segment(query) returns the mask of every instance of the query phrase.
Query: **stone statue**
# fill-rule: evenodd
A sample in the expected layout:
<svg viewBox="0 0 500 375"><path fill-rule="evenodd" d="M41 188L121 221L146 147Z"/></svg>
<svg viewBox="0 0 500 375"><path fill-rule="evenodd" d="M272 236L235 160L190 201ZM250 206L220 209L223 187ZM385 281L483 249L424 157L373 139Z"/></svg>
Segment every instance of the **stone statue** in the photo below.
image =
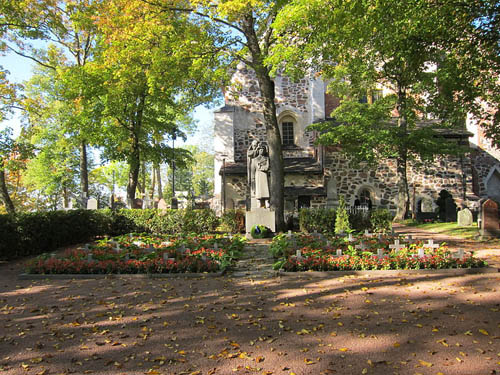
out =
<svg viewBox="0 0 500 375"><path fill-rule="evenodd" d="M253 197L255 193L255 180L256 164L255 159L258 154L258 147L260 142L257 140L253 140L247 151L247 170L249 193L249 197Z"/></svg>
<svg viewBox="0 0 500 375"><path fill-rule="evenodd" d="M260 203L260 207L266 207L266 202L270 198L268 178L268 172L270 167L267 146L263 143L254 140L247 151L248 175L250 190L250 197L257 199Z"/></svg>

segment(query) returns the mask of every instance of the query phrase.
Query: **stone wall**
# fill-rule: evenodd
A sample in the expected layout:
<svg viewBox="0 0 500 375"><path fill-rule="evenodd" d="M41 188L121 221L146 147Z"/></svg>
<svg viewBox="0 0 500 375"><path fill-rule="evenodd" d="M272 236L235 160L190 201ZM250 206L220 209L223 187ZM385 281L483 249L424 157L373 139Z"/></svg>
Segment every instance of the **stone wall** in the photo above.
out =
<svg viewBox="0 0 500 375"><path fill-rule="evenodd" d="M350 166L350 159L337 151L328 150L325 156L325 174L335 181L328 189L335 189L335 194L344 196L347 206L353 206L357 195L365 188L370 191L374 207L382 206L393 211L396 209L397 188L396 184L397 180L396 159L387 159L380 163L374 168L369 168L366 164L355 167ZM437 160L433 163L417 167L409 165L408 176L411 200L421 197L430 197L433 201L438 198L439 192L444 189L450 192L458 206L466 203L470 206L470 202L464 202L464 183L462 169L466 172L470 166L463 163L459 158L450 157ZM470 177L464 181L468 190L472 193L472 181Z"/></svg>

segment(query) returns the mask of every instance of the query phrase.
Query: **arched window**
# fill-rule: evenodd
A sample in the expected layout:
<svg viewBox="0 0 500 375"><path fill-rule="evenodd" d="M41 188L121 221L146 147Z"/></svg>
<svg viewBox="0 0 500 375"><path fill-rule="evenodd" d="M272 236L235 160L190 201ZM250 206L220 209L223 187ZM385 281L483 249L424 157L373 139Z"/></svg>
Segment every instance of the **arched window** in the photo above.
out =
<svg viewBox="0 0 500 375"><path fill-rule="evenodd" d="M355 206L364 207L365 207L369 210L371 210L373 205L373 199L372 194L370 190L366 188L364 188L359 191L358 196L355 202Z"/></svg>
<svg viewBox="0 0 500 375"><path fill-rule="evenodd" d="M295 145L294 132L295 120L290 116L286 116L281 120L282 136L282 144L286 146Z"/></svg>

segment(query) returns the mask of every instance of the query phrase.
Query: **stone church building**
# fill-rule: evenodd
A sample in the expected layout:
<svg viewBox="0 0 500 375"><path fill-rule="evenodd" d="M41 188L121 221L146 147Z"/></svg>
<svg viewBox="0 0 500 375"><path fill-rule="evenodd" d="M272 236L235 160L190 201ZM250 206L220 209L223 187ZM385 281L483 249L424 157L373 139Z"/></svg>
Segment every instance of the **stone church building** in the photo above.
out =
<svg viewBox="0 0 500 375"><path fill-rule="evenodd" d="M365 167L353 168L338 147L323 147L314 144L316 134L312 131L306 131L306 127L312 123L326 120L339 103L335 98L326 93L326 85L319 77L311 76L295 82L284 76L277 76L275 82L277 113L282 137L285 175L285 210L290 213L304 207L336 207L342 194L350 207L368 202L372 208L383 207L395 212L397 195L396 178L396 159L387 159L372 170ZM240 63L233 76L231 86L224 91L225 105L214 112L215 184L215 208L219 210L245 207L247 176L247 149L254 139L266 141L266 134L260 103L258 83L252 70ZM500 150L496 148L485 138L481 128L473 119L467 119L467 130L455 132L444 132L442 136L470 144L470 152L462 157L437 159L433 164L418 168L409 166L408 173L411 202L411 209L417 212L433 212L436 207L435 202L441 190L447 190L453 197L457 206L465 206L477 210L480 198L490 197L500 203Z"/></svg>

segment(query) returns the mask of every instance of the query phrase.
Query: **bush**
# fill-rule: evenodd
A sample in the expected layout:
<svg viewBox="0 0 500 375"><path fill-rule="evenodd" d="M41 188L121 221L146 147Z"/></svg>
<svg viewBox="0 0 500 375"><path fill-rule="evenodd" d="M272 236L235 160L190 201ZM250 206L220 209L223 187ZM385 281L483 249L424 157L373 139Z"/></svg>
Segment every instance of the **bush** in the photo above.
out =
<svg viewBox="0 0 500 375"><path fill-rule="evenodd" d="M304 208L299 211L299 226L301 231L306 233L317 232L322 232L333 233L335 228L336 215L336 211L334 209L322 208Z"/></svg>
<svg viewBox="0 0 500 375"><path fill-rule="evenodd" d="M349 224L352 229L356 231L360 231L369 230L371 229L370 212L356 211L358 212L351 212L349 216Z"/></svg>
<svg viewBox="0 0 500 375"><path fill-rule="evenodd" d="M391 230L392 216L387 209L377 209L372 211L370 215L371 227L374 232L381 233L386 233Z"/></svg>
<svg viewBox="0 0 500 375"><path fill-rule="evenodd" d="M0 247L0 259L11 259L23 256L34 255L54 250L59 247L92 240L97 236L106 234L112 225L112 217L109 211L73 210L71 211L56 211L18 214L14 215L1 215L2 231L8 231L3 236Z"/></svg>
<svg viewBox="0 0 500 375"><path fill-rule="evenodd" d="M268 238L271 234L272 233L270 229L263 225L254 225L251 229L251 234L252 238L257 239Z"/></svg>
<svg viewBox="0 0 500 375"><path fill-rule="evenodd" d="M12 259L24 256L36 255L62 247L93 240L98 236L109 235L113 236L133 232L142 232L159 234L202 233L214 231L220 221L211 209L193 210L169 210L159 211L154 209L144 210L137 210L123 209L115 211L105 210L79 210L27 213L12 215L0 215L0 233L2 240L0 244L0 259Z"/></svg>
<svg viewBox="0 0 500 375"><path fill-rule="evenodd" d="M228 210L222 215L220 220L221 222L221 226L223 231L233 233L244 233L245 229L245 213L243 210L239 210L235 209L236 210Z"/></svg>
<svg viewBox="0 0 500 375"><path fill-rule="evenodd" d="M346 208L344 198L341 194L339 203L339 207L337 211L335 223L335 233L338 234L342 232L346 233L350 231L351 229L349 221L349 215Z"/></svg>

